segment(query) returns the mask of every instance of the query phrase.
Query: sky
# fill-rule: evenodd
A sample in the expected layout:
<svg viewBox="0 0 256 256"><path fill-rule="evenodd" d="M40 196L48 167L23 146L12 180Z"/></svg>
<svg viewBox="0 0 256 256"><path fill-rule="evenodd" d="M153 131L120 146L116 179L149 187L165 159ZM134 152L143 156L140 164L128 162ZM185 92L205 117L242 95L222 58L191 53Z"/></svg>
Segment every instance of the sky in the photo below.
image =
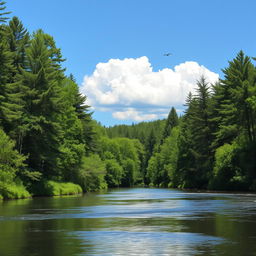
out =
<svg viewBox="0 0 256 256"><path fill-rule="evenodd" d="M11 16L18 16L30 33L39 29L43 29L45 33L52 35L66 60L64 65L67 69L66 73L74 75L82 93L86 95L93 114L93 118L107 126L118 124L127 124L165 118L173 105L181 115L184 108L183 104L189 92L195 93L196 82L203 74L209 83L215 83L222 74L222 69L228 66L228 61L232 60L241 49L249 56L256 56L256 32L255 19L256 1L252 0L117 0L6 0L7 11L12 11ZM163 55L171 52L170 56Z"/></svg>

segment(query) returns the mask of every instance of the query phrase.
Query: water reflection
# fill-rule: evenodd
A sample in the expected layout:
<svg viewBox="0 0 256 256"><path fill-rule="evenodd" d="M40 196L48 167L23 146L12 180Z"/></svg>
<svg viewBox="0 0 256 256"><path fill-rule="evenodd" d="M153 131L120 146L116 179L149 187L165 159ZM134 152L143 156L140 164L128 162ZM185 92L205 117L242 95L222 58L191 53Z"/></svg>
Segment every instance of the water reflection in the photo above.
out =
<svg viewBox="0 0 256 256"><path fill-rule="evenodd" d="M96 193L87 194L82 197L48 198L37 198L29 200L19 200L0 203L0 255L45 255L53 256L72 255L216 255L255 255L256 247L255 243L256 235L256 196L252 194L189 193L176 190L160 189L123 189L106 192L102 194Z"/></svg>
<svg viewBox="0 0 256 256"><path fill-rule="evenodd" d="M84 231L85 232L77 232L71 233L71 236L77 236L83 240L83 245L87 254L92 255L169 255L173 252L173 255L194 255L198 246L202 245L207 249L213 251L213 245L216 245L222 242L221 238L212 237L199 234L194 234L182 232L147 232L115 231L92 231L88 232ZM92 244L95 244L89 251L87 247ZM115 243L113 243L113 238L115 239Z"/></svg>

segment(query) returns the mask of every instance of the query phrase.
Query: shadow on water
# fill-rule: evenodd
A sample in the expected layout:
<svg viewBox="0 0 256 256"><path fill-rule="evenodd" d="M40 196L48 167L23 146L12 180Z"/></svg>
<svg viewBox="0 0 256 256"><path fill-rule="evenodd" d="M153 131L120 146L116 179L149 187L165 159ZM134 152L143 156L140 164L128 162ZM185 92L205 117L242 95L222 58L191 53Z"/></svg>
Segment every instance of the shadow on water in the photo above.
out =
<svg viewBox="0 0 256 256"><path fill-rule="evenodd" d="M102 193L92 193L77 197L51 198L37 198L26 200L19 200L0 203L0 255L40 255L56 256L69 255L213 255L256 255L256 195L250 194L204 193L187 192L168 189L134 188L136 189L117 189Z"/></svg>

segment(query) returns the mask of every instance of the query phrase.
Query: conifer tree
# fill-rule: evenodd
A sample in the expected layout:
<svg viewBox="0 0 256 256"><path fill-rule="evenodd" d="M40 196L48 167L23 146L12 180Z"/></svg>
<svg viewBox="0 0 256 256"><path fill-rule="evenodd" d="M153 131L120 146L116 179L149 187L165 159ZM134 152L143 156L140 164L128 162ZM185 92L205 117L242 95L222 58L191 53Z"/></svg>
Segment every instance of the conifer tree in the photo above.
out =
<svg viewBox="0 0 256 256"><path fill-rule="evenodd" d="M5 10L6 8L5 4L7 3L3 1L0 1L0 24L3 23L5 23L8 19L9 18L5 16L9 14L10 14L10 12L6 12Z"/></svg>
<svg viewBox="0 0 256 256"><path fill-rule="evenodd" d="M8 40L10 51L14 53L13 64L14 65L16 74L12 74L14 78L17 73L20 73L21 68L25 69L26 64L25 63L26 59L25 58L26 53L25 52L29 44L29 40L30 40L28 31L24 27L21 21L15 16L10 20L9 25L7 28L8 38Z"/></svg>
<svg viewBox="0 0 256 256"><path fill-rule="evenodd" d="M8 18L5 15L9 14L9 12L4 12L5 8L5 2L1 1L0 2L0 125L4 127L5 131L6 129L6 119L4 111L4 105L7 101L7 96L8 92L7 87L8 83L10 83L12 75L13 67L12 63L13 55L10 51L9 49L7 37L7 32L6 25L4 24Z"/></svg>
<svg viewBox="0 0 256 256"><path fill-rule="evenodd" d="M231 138L231 139L237 136L237 135L245 132L247 137L250 142L256 142L256 134L255 117L253 113L254 112L252 107L247 100L255 94L255 67L253 66L249 57L244 55L244 54L241 50L236 57L236 58L229 62L229 67L224 69L223 71L225 78L221 82L223 87L222 91L227 93L223 100L219 112L222 117L220 121L220 129L217 134L217 140L226 136L229 136L230 133L234 135Z"/></svg>
<svg viewBox="0 0 256 256"><path fill-rule="evenodd" d="M86 103L86 96L80 93L74 77L73 74L70 74L69 79L73 82L75 86L74 90L74 95L73 106L77 115L77 117L81 120L83 128L83 133L81 137L83 140L83 142L86 146L87 153L96 151L96 141L97 139L95 138L96 134L94 130L94 126L92 120L92 116L91 118L92 113L90 112L89 111L90 105L89 107Z"/></svg>
<svg viewBox="0 0 256 256"><path fill-rule="evenodd" d="M180 139L180 156L178 162L178 167L182 175L183 187L207 187L212 162L210 144L212 138L209 118L210 106L210 96L209 87L204 77L202 77L197 83L197 92L194 97L190 94L187 100L188 109L183 119L182 123Z"/></svg>
<svg viewBox="0 0 256 256"><path fill-rule="evenodd" d="M174 107L172 107L169 113L166 121L164 130L162 140L163 143L163 140L169 136L170 136L170 135L172 128L173 128L178 125L178 116Z"/></svg>
<svg viewBox="0 0 256 256"><path fill-rule="evenodd" d="M42 172L47 176L56 174L56 162L59 151L59 141L60 125L58 122L58 116L64 107L63 102L61 102L60 94L61 82L64 76L60 65L61 59L60 51L56 47L52 38L48 35L39 30L34 35L30 45L26 52L28 64L26 70L22 70L20 82L23 87L24 101L25 101L22 128L22 136L21 143L22 153L29 155L27 161L29 166L34 170Z"/></svg>
<svg viewBox="0 0 256 256"><path fill-rule="evenodd" d="M20 80L21 68L25 69L25 51L28 45L29 41L29 35L27 31L17 17L15 17L9 22L9 26L5 26L6 32L6 36L9 50L12 55L12 70L9 70L10 74L10 79L9 77L8 82L5 86L5 94L6 100L2 104L2 111L4 115L5 119L5 131L9 133L10 137L18 141L20 131L20 127L23 110L24 102L22 91L22 86L19 80Z"/></svg>

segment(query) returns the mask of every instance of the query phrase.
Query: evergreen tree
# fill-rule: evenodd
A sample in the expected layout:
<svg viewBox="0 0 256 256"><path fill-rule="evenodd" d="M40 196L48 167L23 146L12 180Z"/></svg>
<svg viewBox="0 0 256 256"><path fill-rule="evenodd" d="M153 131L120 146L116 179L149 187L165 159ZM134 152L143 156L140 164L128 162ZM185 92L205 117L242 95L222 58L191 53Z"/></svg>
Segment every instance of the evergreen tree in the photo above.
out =
<svg viewBox="0 0 256 256"><path fill-rule="evenodd" d="M14 53L13 64L15 68L15 72L13 75L14 78L17 73L20 73L21 68L25 69L26 67L26 60L25 55L26 55L25 51L29 44L29 40L30 40L28 31L25 29L21 21L15 16L10 20L9 25L7 28L8 38L8 40L10 51Z"/></svg>
<svg viewBox="0 0 256 256"><path fill-rule="evenodd" d="M2 112L4 116L5 120L4 128L6 132L8 132L12 139L18 140L20 132L20 126L24 103L23 95L22 90L23 92L22 86L19 81L22 67L25 70L25 49L27 48L29 41L29 35L27 31L17 17L15 17L9 22L9 26L6 26L6 33L9 50L12 55L12 69L10 73L11 76L8 80L8 82L5 86L5 96L6 100L2 104Z"/></svg>
<svg viewBox="0 0 256 256"><path fill-rule="evenodd" d="M92 114L89 110L90 106L89 107L86 103L86 96L80 93L79 90L78 86L76 83L73 75L71 75L69 79L70 82L73 83L72 90L73 90L72 94L73 96L72 101L73 107L76 113L77 118L81 121L82 127L82 135L80 136L81 142L83 142L86 146L86 151L88 155L90 152L94 152L98 149L96 149L97 145L97 141L94 123L92 121ZM66 81L68 81L67 78Z"/></svg>
<svg viewBox="0 0 256 256"><path fill-rule="evenodd" d="M0 188L5 185L11 183L15 180L16 176L16 173L20 171L20 168L24 167L24 163L25 157L20 155L14 148L15 143L7 136L1 128L0 129Z"/></svg>
<svg viewBox="0 0 256 256"><path fill-rule="evenodd" d="M181 173L183 173L183 187L204 187L206 189L212 167L212 161L210 145L212 139L209 112L210 114L210 96L209 87L204 77L200 77L202 78L197 82L197 93L192 99L190 93L188 100L189 107L183 120L183 125L181 129L180 146L181 147L180 151L179 168L181 169Z"/></svg>
<svg viewBox="0 0 256 256"><path fill-rule="evenodd" d="M236 58L229 62L229 67L223 70L224 75L225 79L221 80L223 89L221 91L223 99L221 103L221 108L219 109L219 113L222 117L219 124L220 128L216 135L216 139L219 140L229 136L230 140L242 133L245 134L246 132L246 136L250 142L256 142L256 132L254 111L252 107L249 103L251 98L255 93L255 68L252 64L249 57L244 55L244 54L241 50L236 57ZM226 93L225 96L222 94Z"/></svg>
<svg viewBox="0 0 256 256"><path fill-rule="evenodd" d="M178 125L178 116L174 107L172 107L169 113L166 121L164 130L162 140L163 143L163 140L169 136L170 136L170 135L172 128L173 128Z"/></svg>
<svg viewBox="0 0 256 256"><path fill-rule="evenodd" d="M149 134L147 138L146 144L146 148L147 156L145 156L149 159L152 155L153 154L156 143L156 138L155 131L152 129Z"/></svg>
<svg viewBox="0 0 256 256"><path fill-rule="evenodd" d="M0 2L0 23L5 23L8 19L8 17L4 16L10 14L10 12L6 12L5 10L6 8L5 3L7 2L1 1Z"/></svg>
<svg viewBox="0 0 256 256"><path fill-rule="evenodd" d="M249 180L253 180L256 176L255 171L255 167L256 141L255 137L256 133L255 120L255 97L256 93L255 78L255 68L251 62L250 58L241 51L237 54L236 58L229 62L229 66L223 70L224 78L218 86L214 93L213 99L214 99L216 111L215 114L215 119L217 128L214 134L213 146L216 151L215 157L216 164L220 158L219 155L225 153L224 149L229 148L224 144L229 144L232 151L233 158L237 161L231 165L236 167L236 173L230 173L229 181L226 182L227 186L233 186L232 180L239 180L241 181L237 187L241 185L242 180L248 179L247 185L242 185L245 187L249 187ZM224 175L225 171L218 172L218 175ZM227 178L219 176L218 179L221 180ZM216 108L217 103L219 103L219 107Z"/></svg>
<svg viewBox="0 0 256 256"><path fill-rule="evenodd" d="M190 92L187 97L185 105L187 108L184 115L181 119L180 126L180 133L178 139L178 146L179 150L177 164L177 172L179 173L178 182L178 186L182 188L191 187L196 187L196 181L195 183L196 176L196 172L195 159L192 148L193 143L194 143L192 131L192 120L193 114L196 109L196 101L191 92Z"/></svg>
<svg viewBox="0 0 256 256"><path fill-rule="evenodd" d="M7 37L7 30L5 25L4 24L8 18L4 16L10 13L8 12L3 12L5 9L5 2L1 1L0 2L0 125L6 128L6 119L4 111L4 105L7 101L7 96L8 92L7 87L11 80L12 76L13 67L12 63L13 55L10 51L9 49Z"/></svg>
<svg viewBox="0 0 256 256"><path fill-rule="evenodd" d="M20 139L20 147L23 153L29 156L27 160L28 165L34 170L39 171L47 176L56 174L56 160L59 153L59 139L60 125L58 122L57 116L63 111L64 106L60 96L60 86L64 76L63 75L60 65L61 60L59 50L55 46L50 36L45 34L41 30L34 34L34 35L30 45L26 52L27 58L27 69L22 71L20 82L23 87L24 101L25 101L22 128L22 139Z"/></svg>

